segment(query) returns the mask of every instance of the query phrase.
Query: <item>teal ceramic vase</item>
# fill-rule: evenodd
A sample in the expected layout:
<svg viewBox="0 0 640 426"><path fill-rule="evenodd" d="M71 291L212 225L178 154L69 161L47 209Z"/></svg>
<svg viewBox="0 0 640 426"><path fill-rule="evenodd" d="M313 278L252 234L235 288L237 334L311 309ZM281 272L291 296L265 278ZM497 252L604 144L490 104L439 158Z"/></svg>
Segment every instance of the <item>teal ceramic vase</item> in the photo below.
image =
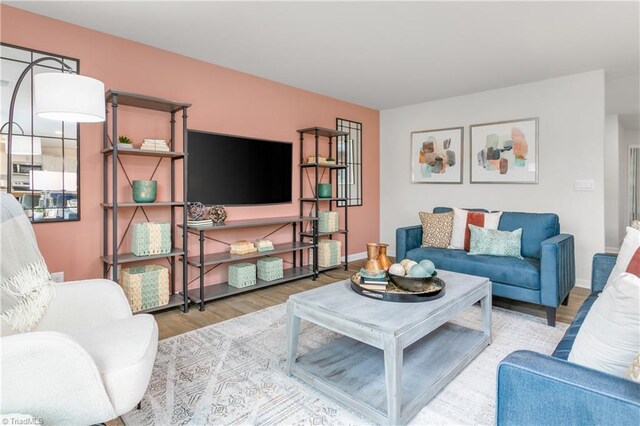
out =
<svg viewBox="0 0 640 426"><path fill-rule="evenodd" d="M331 198L332 196L332 184L322 183L318 185L318 198Z"/></svg>
<svg viewBox="0 0 640 426"><path fill-rule="evenodd" d="M134 180L133 185L132 195L134 202L141 203L148 203L156 201L157 191L157 181L153 180L152 181Z"/></svg>

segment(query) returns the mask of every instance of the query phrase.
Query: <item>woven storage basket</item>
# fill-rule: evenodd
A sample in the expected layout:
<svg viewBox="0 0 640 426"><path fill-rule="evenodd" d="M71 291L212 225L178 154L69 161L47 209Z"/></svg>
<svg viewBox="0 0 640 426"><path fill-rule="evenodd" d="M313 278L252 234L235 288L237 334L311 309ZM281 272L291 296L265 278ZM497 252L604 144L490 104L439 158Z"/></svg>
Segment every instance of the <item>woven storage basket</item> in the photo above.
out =
<svg viewBox="0 0 640 426"><path fill-rule="evenodd" d="M169 223L163 222L148 222L144 223L138 223L133 225L132 238L132 252L137 256L144 256L169 253L171 250L171 228Z"/></svg>
<svg viewBox="0 0 640 426"><path fill-rule="evenodd" d="M318 246L318 267L329 267L339 265L341 262L341 242L337 240L324 239L319 241ZM313 248L310 251L310 256L313 256Z"/></svg>
<svg viewBox="0 0 640 426"><path fill-rule="evenodd" d="M266 281L271 281L283 278L283 259L278 257L268 257L257 260L257 278Z"/></svg>
<svg viewBox="0 0 640 426"><path fill-rule="evenodd" d="M164 305L168 304L170 295L168 269L158 265L146 265L127 268L123 268L121 271L120 283L128 300L133 312L137 312L142 310Z"/></svg>
<svg viewBox="0 0 640 426"><path fill-rule="evenodd" d="M243 262L229 265L228 270L228 284L233 287L240 288L248 287L256 284L256 265L251 263Z"/></svg>
<svg viewBox="0 0 640 426"><path fill-rule="evenodd" d="M338 231L339 227L339 216L338 212L330 211L318 211L318 232L333 232Z"/></svg>

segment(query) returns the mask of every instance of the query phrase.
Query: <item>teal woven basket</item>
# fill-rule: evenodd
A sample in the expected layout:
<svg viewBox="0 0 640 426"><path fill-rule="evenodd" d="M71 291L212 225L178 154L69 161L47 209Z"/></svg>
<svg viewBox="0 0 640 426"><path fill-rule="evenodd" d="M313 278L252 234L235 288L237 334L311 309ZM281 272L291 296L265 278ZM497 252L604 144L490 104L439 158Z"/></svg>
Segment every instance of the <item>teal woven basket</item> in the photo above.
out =
<svg viewBox="0 0 640 426"><path fill-rule="evenodd" d="M258 279L265 281L271 281L283 278L283 259L276 257L268 257L257 260L257 273Z"/></svg>
<svg viewBox="0 0 640 426"><path fill-rule="evenodd" d="M338 231L339 225L339 213L336 211L318 211L318 232L333 232Z"/></svg>
<svg viewBox="0 0 640 426"><path fill-rule="evenodd" d="M237 288L242 288L251 286L256 284L256 265L251 263L245 262L229 265L228 271L228 285Z"/></svg>
<svg viewBox="0 0 640 426"><path fill-rule="evenodd" d="M138 223L133 225L132 236L132 251L135 256L144 256L169 253L171 250L171 228L169 223L161 222L147 222L145 223Z"/></svg>

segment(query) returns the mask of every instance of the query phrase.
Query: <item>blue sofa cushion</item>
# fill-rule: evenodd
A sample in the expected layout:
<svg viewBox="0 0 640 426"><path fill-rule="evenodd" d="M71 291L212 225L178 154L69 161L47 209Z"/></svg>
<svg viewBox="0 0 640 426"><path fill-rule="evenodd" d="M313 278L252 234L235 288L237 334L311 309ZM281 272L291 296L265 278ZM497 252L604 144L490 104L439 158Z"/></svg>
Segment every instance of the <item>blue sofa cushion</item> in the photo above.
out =
<svg viewBox="0 0 640 426"><path fill-rule="evenodd" d="M597 298L600 292L594 292L588 297L578 311L572 323L565 333L562 339L557 346L552 356L560 359L567 360L578 332L586 317L588 312Z"/></svg>
<svg viewBox="0 0 640 426"><path fill-rule="evenodd" d="M499 223L498 230L507 231L513 231L522 227L522 241L521 250L522 256L530 258L540 259L541 255L541 243L545 240L559 234L559 219L556 214L548 213L531 213L509 212L503 212Z"/></svg>
<svg viewBox="0 0 640 426"><path fill-rule="evenodd" d="M437 269L442 269L489 278L492 281L535 290L540 290L540 264L538 260L529 258L521 259L510 257L479 255L470 256L464 250L445 249L428 247L430 248L418 248L408 251L406 257L419 262L425 258L433 261Z"/></svg>

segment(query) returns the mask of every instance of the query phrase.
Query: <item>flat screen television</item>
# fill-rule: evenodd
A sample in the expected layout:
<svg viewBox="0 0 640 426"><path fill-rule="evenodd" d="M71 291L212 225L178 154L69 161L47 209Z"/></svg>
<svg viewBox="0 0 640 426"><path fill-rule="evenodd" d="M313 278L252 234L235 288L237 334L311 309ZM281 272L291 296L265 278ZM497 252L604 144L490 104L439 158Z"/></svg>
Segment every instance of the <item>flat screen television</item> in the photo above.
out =
<svg viewBox="0 0 640 426"><path fill-rule="evenodd" d="M288 203L292 202L292 143L275 141L190 130L188 130L188 148L187 201L192 202L200 202L206 205L225 205L232 206Z"/></svg>

